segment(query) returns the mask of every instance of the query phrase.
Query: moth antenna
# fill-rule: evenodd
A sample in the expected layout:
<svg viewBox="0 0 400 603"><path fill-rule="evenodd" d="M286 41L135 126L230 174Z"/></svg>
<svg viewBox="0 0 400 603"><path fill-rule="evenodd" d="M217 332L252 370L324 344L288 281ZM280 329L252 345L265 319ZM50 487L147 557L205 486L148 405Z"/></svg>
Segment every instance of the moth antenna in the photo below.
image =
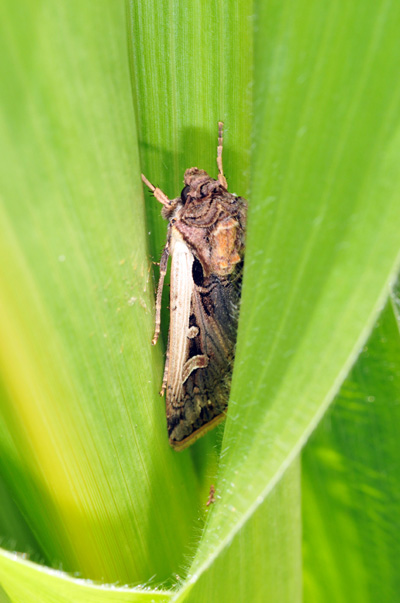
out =
<svg viewBox="0 0 400 603"><path fill-rule="evenodd" d="M218 139L217 156L218 178L219 183L225 188L228 188L226 179L223 172L222 154L223 148L223 130L224 124L220 121L218 124Z"/></svg>
<svg viewBox="0 0 400 603"><path fill-rule="evenodd" d="M169 207L171 203L171 202L167 196L162 190L157 187L154 187L146 177L142 174L141 175L142 180L147 187L153 192L155 198L161 203L165 206Z"/></svg>

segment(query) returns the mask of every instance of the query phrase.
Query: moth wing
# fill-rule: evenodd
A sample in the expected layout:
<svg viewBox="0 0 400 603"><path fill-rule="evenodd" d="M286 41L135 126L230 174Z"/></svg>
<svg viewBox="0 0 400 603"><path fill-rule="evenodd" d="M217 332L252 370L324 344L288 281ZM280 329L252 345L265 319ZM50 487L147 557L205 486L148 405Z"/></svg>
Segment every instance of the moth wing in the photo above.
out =
<svg viewBox="0 0 400 603"><path fill-rule="evenodd" d="M182 386L180 392L182 403L172 408L167 408L168 429L171 444L177 451L186 447L224 418L228 401L234 356L240 297L241 266L234 273L225 278L210 276L200 284L193 283L188 323L189 329L185 330L187 342L186 353L186 361L182 367Z"/></svg>
<svg viewBox="0 0 400 603"><path fill-rule="evenodd" d="M192 321L199 330L198 335L189 342L189 355L195 357L200 354L204 354L208 360L206 368L201 371L193 371L186 380L184 390L190 395L199 389L204 404L207 398L216 412L222 412L226 406L228 401L231 376L234 358L239 309L240 291L240 285L234 279L211 276L199 287L194 286L191 315Z"/></svg>
<svg viewBox="0 0 400 603"><path fill-rule="evenodd" d="M166 400L167 406L167 416L169 406L175 407L181 405L183 401L183 378L184 366L188 356L188 337L189 321L194 284L192 275L193 255L178 233L171 231L171 247L172 253L170 279L170 319L168 353L168 366Z"/></svg>

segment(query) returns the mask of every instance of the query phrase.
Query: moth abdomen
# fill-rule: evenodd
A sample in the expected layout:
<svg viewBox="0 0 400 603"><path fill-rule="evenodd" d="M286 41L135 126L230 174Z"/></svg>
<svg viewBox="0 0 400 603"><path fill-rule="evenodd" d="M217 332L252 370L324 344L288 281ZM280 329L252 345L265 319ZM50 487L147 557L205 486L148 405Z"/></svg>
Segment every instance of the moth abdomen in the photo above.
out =
<svg viewBox="0 0 400 603"><path fill-rule="evenodd" d="M224 412L227 407L227 400L220 404L213 398L209 398L203 394L194 395L185 397L183 406L179 407L179 412L175 412L172 416L167 416L167 421L169 440L171 445L178 450L182 450L192 443L196 439L201 436L208 430L214 427L216 423L222 421L225 417Z"/></svg>

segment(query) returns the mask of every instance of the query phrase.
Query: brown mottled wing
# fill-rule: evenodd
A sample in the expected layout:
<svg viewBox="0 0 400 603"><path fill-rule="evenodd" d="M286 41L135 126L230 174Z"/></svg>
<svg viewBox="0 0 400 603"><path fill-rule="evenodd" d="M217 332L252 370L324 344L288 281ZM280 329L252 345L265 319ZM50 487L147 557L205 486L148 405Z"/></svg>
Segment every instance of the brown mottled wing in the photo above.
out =
<svg viewBox="0 0 400 603"><path fill-rule="evenodd" d="M194 259L193 270L194 284L192 294L188 328L188 341L187 360L183 369L182 396L180 400L175 399L173 403L167 392L167 411L168 431L171 445L176 449L183 449L222 419L228 403L237 331L242 271L242 262L238 265L232 274L222 277L214 275L205 278L199 261Z"/></svg>

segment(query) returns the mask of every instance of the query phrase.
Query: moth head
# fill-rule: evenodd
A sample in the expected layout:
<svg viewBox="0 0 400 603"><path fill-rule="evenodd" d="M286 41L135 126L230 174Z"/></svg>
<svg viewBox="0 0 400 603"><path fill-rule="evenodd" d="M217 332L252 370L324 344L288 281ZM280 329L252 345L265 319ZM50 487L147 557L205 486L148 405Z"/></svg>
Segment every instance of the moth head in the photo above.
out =
<svg viewBox="0 0 400 603"><path fill-rule="evenodd" d="M197 188L199 182L203 182L210 179L210 178L206 171L198 168L194 167L186 170L184 176L184 182L186 186Z"/></svg>
<svg viewBox="0 0 400 603"><path fill-rule="evenodd" d="M209 196L219 192L221 187L220 183L216 180L210 177L205 170L202 170L195 167L186 170L184 178L185 186L181 194L182 203L186 203L188 195L193 201L200 201Z"/></svg>

